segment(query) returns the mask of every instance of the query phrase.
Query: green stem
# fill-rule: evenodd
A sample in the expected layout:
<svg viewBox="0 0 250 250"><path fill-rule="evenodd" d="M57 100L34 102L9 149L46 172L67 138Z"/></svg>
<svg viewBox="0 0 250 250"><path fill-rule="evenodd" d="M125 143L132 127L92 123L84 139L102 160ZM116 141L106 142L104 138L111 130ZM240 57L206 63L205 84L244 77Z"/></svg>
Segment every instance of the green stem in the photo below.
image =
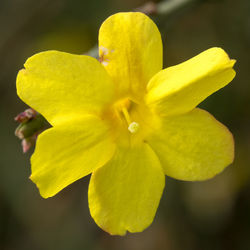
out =
<svg viewBox="0 0 250 250"><path fill-rule="evenodd" d="M168 1L163 1L158 3L156 7L156 14L161 15L167 15L171 14L176 11L184 7L189 4L193 3L194 2L198 0L170 0Z"/></svg>

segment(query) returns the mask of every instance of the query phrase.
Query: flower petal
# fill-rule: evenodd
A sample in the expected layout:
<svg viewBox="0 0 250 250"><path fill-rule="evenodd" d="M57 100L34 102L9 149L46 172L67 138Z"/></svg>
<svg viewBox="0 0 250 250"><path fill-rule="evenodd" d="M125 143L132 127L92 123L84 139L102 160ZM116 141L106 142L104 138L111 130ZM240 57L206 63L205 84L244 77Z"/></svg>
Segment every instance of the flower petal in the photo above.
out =
<svg viewBox="0 0 250 250"><path fill-rule="evenodd" d="M113 235L124 235L127 230L131 232L139 232L143 230L151 224L155 215L162 193L164 186L165 178L158 159L153 151L146 143L140 146L132 148L118 148L112 160L102 167L93 172L89 187L89 206L92 217L101 228Z"/></svg>
<svg viewBox="0 0 250 250"><path fill-rule="evenodd" d="M197 108L187 114L169 118L166 117L162 119L162 125L151 137L147 139L150 145L156 153L160 160L164 169L166 175L177 179L190 181L203 180L211 178L220 172L234 160L234 144L233 137L227 128L215 119L212 115L205 111Z"/></svg>
<svg viewBox="0 0 250 250"><path fill-rule="evenodd" d="M17 78L17 93L21 99L37 111L44 115L52 125L62 122L64 117L85 112L98 114L104 107L110 103L113 97L114 89L113 83L102 65L95 59L87 56L70 54L56 51L46 51L35 55L29 58L25 64L25 69L19 71Z"/></svg>
<svg viewBox="0 0 250 250"><path fill-rule="evenodd" d="M115 147L111 139L108 126L98 118L93 116L87 116L77 120L71 121L49 129L42 133L38 138L35 151L31 159L32 172L31 179L38 187L41 195L45 198L53 196L65 187L77 180L87 175L97 168L102 166L112 157Z"/></svg>
<svg viewBox="0 0 250 250"><path fill-rule="evenodd" d="M211 48L185 62L161 71L151 79L147 87L149 92L146 97L146 101L158 114L165 115L172 115L184 113L191 110L207 97L216 91L228 84L235 77L235 72L232 68L236 60L230 60L227 54L220 48Z"/></svg>
<svg viewBox="0 0 250 250"><path fill-rule="evenodd" d="M157 27L151 19L142 13L130 12L128 13L120 13L113 15L104 21L99 32L99 50L100 58L106 69L114 81L120 96L130 96L131 99L137 101L141 99L146 89L146 85L153 75L162 69L162 44L160 32Z"/></svg>

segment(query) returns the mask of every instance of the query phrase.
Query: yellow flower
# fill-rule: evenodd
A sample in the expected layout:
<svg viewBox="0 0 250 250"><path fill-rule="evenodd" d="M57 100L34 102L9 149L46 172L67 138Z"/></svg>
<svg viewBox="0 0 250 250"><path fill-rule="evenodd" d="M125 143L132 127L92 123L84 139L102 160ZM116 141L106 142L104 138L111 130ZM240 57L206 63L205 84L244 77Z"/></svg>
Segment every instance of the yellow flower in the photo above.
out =
<svg viewBox="0 0 250 250"><path fill-rule="evenodd" d="M36 148L31 158L32 173L30 178L38 187L42 198L51 197L73 182L91 173L88 196L90 212L96 223L103 229L111 234L123 235L127 232L140 232L151 224L155 215L165 183L165 175L182 180L195 181L209 179L219 173L234 160L234 139L228 129L207 112L195 107L205 98L226 85L234 78L235 72L232 68L235 62L220 48L212 48L179 65L162 70L162 43L160 33L151 19L141 13L118 13L108 18L101 26L99 36L100 61L85 55L76 55L55 51L48 51L36 54L26 61L25 67L17 75L17 92L21 99L44 116L52 126L38 137Z"/></svg>

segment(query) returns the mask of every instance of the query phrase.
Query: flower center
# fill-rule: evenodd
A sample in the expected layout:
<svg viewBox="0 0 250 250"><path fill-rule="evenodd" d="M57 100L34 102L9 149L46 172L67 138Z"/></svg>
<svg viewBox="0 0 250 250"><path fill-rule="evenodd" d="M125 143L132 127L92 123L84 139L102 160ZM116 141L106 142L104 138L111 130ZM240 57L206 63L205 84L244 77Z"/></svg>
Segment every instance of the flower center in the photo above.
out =
<svg viewBox="0 0 250 250"><path fill-rule="evenodd" d="M131 101L129 99L125 99L120 101L114 106L116 106L116 110L118 114L118 116L126 121L127 125L128 131L133 134L137 132L139 130L139 126L140 127L138 122L131 120L131 115L130 117L129 111L131 108Z"/></svg>

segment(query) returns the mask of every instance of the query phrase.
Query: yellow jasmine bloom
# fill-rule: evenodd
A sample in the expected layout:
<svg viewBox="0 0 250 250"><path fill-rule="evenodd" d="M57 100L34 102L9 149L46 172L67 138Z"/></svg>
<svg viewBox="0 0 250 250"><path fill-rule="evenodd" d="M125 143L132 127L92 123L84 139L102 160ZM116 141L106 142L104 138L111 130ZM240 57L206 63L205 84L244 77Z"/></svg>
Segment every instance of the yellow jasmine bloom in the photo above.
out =
<svg viewBox="0 0 250 250"><path fill-rule="evenodd" d="M165 183L165 175L181 180L194 181L206 180L218 174L234 160L234 144L232 135L228 129L207 112L196 107L205 98L226 85L234 78L235 72L232 68L235 62L220 48L211 48L183 63L162 70L162 46L161 35L152 20L142 13L118 13L108 18L101 26L99 36L99 45L100 61L85 55L74 55L57 51L48 51L37 54L28 59L17 77L17 93L22 100L43 115L52 126L38 137L36 148L31 158L32 173L30 178L38 187L42 197L47 198L53 196L73 182L91 173L88 196L91 216L102 229L114 235L123 235L127 232L140 232L151 224L155 215Z"/></svg>

